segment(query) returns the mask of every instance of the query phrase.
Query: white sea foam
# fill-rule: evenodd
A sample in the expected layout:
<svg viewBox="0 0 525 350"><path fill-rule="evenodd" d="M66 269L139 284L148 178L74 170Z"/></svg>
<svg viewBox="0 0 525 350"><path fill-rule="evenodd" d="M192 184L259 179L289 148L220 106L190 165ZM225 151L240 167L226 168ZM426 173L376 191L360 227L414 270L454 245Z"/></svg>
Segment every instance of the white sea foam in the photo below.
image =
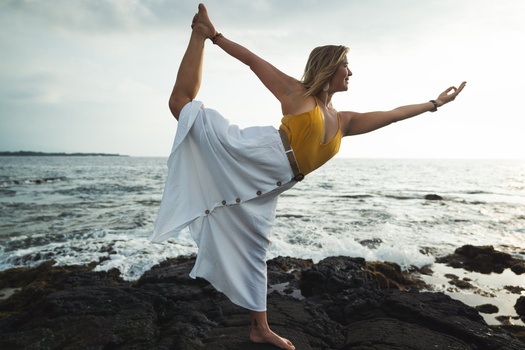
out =
<svg viewBox="0 0 525 350"><path fill-rule="evenodd" d="M189 256L197 253L197 248L195 243L183 235L177 242L169 241L162 243L153 243L145 237L139 238L125 239L122 237L113 244L113 248L114 254L109 254L109 259L102 262L95 268L95 271L107 271L114 268L118 269L121 273L124 279L131 280L136 280L146 271L150 269L155 265L169 258L181 256Z"/></svg>

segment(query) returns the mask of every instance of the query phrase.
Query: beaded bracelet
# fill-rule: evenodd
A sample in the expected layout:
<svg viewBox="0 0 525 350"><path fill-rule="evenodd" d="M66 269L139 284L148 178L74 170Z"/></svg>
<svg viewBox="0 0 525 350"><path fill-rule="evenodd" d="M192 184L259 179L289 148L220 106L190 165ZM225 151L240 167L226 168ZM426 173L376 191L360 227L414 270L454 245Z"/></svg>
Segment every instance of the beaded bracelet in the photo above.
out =
<svg viewBox="0 0 525 350"><path fill-rule="evenodd" d="M431 100L428 102L430 102L434 105L434 109L430 110L430 112L436 112L438 110L438 106L436 101L435 100Z"/></svg>
<svg viewBox="0 0 525 350"><path fill-rule="evenodd" d="M213 37L210 38L213 44L217 44L217 40L222 37L224 36L220 33L216 33Z"/></svg>

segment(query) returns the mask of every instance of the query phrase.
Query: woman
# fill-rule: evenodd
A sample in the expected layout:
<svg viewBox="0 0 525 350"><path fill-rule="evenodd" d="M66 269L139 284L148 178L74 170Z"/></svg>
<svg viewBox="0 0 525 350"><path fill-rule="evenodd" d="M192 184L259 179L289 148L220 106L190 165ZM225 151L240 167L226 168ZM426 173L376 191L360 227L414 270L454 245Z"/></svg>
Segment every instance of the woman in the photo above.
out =
<svg viewBox="0 0 525 350"><path fill-rule="evenodd" d="M336 154L342 137L366 133L398 121L432 111L455 99L465 86L465 81L457 88L451 87L429 102L399 107L391 111L362 113L335 110L330 100L336 92L346 91L351 74L346 56L348 48L341 46L327 46L314 49L309 57L302 82L283 73L266 61L216 31L208 16L205 6L200 4L192 23L192 31L187 50L183 57L169 102L169 108L179 123L168 165L169 171L159 213L151 241L160 242L188 227L199 248L199 253L190 276L206 278L218 290L226 294L232 302L250 310L251 320L250 341L258 343L269 343L284 349L295 349L292 343L271 331L267 322L266 307L266 253L270 242L268 238L274 218L278 195L291 187ZM280 102L284 116L279 131L272 127L251 127L242 130L231 124L217 112L194 100L200 88L205 40L209 39L227 53L250 67L262 82Z"/></svg>

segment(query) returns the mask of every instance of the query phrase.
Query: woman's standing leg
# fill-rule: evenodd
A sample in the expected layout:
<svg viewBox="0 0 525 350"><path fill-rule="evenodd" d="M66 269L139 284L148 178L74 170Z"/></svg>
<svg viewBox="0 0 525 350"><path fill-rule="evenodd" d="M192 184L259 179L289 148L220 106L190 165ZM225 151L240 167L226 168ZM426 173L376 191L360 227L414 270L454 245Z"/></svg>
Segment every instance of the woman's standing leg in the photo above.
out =
<svg viewBox="0 0 525 350"><path fill-rule="evenodd" d="M187 103L192 101L196 96L200 88L202 77L202 67L203 61L205 40L212 37L216 32L208 16L206 9L203 4L199 4L199 11L193 19L192 26L192 31L189 43L180 65L173 90L169 100L169 109L177 120L182 109Z"/></svg>

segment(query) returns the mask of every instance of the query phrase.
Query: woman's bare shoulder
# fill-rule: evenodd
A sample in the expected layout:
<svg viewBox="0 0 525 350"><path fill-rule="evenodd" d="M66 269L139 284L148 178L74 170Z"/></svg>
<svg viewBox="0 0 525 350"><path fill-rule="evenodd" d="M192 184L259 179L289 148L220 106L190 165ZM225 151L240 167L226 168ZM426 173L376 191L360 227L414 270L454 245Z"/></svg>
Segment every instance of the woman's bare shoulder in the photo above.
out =
<svg viewBox="0 0 525 350"><path fill-rule="evenodd" d="M316 102L314 96L305 96L306 89L300 81L296 80L290 85L289 90L286 95L287 98L282 101L281 102L282 111L283 115L295 115L307 112L311 110L316 106Z"/></svg>

